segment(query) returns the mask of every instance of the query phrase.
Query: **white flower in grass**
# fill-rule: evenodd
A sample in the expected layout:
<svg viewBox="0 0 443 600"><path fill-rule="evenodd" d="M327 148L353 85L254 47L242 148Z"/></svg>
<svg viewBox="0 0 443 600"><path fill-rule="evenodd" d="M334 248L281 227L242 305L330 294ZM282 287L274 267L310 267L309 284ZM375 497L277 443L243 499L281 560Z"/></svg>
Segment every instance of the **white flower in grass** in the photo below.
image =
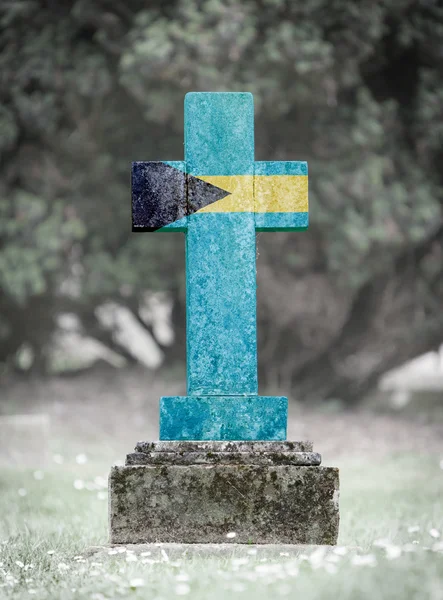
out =
<svg viewBox="0 0 443 600"><path fill-rule="evenodd" d="M36 590L34 589L28 589L28 593L31 595L35 595L36 594Z"/></svg>
<svg viewBox="0 0 443 600"><path fill-rule="evenodd" d="M433 528L429 531L430 536L436 539L440 537L441 534L440 533L437 529Z"/></svg>
<svg viewBox="0 0 443 600"><path fill-rule="evenodd" d="M80 490L84 489L85 485L84 481L79 479L78 479L74 481L73 485L76 490Z"/></svg>
<svg viewBox="0 0 443 600"><path fill-rule="evenodd" d="M377 563L376 558L373 554L370 554L366 555L357 555L353 556L351 561L352 565L357 566L368 566L372 567L376 566Z"/></svg>
<svg viewBox="0 0 443 600"><path fill-rule="evenodd" d="M175 594L181 596L189 594L191 588L190 587L187 583L180 583L176 585L175 590Z"/></svg>
<svg viewBox="0 0 443 600"><path fill-rule="evenodd" d="M231 539L235 538L237 534L235 533L237 532L229 532L226 534L226 538Z"/></svg>
<svg viewBox="0 0 443 600"><path fill-rule="evenodd" d="M17 560L16 562L15 560L15 563L18 567L23 568L24 568L25 565L24 564L22 561Z"/></svg>
<svg viewBox="0 0 443 600"><path fill-rule="evenodd" d="M44 472L40 470L37 470L33 472L34 479L39 480L43 480L44 478Z"/></svg>
<svg viewBox="0 0 443 600"><path fill-rule="evenodd" d="M57 566L60 572L65 572L69 570L70 568L70 566L65 563L59 563Z"/></svg>
<svg viewBox="0 0 443 600"><path fill-rule="evenodd" d="M25 497L27 494L27 490L24 488L19 488L17 492L20 497Z"/></svg>
<svg viewBox="0 0 443 600"><path fill-rule="evenodd" d="M402 553L402 551L401 547L393 545L390 545L385 548L386 556L388 560L392 560L400 557Z"/></svg>
<svg viewBox="0 0 443 600"><path fill-rule="evenodd" d="M169 557L165 550L162 548L161 547L161 552L162 558L165 562L169 562Z"/></svg>
<svg viewBox="0 0 443 600"><path fill-rule="evenodd" d="M76 456L76 463L80 465L86 464L88 462L88 458L85 453L81 453Z"/></svg>
<svg viewBox="0 0 443 600"><path fill-rule="evenodd" d="M140 578L135 578L131 580L130 579L129 586L133 589L134 589L145 586L145 582L144 579Z"/></svg>
<svg viewBox="0 0 443 600"><path fill-rule="evenodd" d="M309 556L309 561L311 565L314 569L319 568L323 564L326 551L325 547L321 547L313 551Z"/></svg>
<svg viewBox="0 0 443 600"><path fill-rule="evenodd" d="M126 558L126 562L137 562L137 560L138 560L136 555L132 553L127 553Z"/></svg>
<svg viewBox="0 0 443 600"><path fill-rule="evenodd" d="M48 550L47 553L49 555L53 555L55 552L55 550Z"/></svg>
<svg viewBox="0 0 443 600"><path fill-rule="evenodd" d="M409 534L410 533L417 533L420 529L421 528L417 525L413 525L415 526L409 526L407 530Z"/></svg>

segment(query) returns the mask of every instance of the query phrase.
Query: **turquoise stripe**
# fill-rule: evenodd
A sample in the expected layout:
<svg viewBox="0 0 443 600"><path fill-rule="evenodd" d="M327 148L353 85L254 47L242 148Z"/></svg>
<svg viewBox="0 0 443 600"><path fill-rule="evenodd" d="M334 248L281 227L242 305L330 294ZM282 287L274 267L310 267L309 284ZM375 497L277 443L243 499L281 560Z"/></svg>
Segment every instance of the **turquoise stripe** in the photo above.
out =
<svg viewBox="0 0 443 600"><path fill-rule="evenodd" d="M192 92L185 95L185 156L187 172L195 176L226 175L252 175L254 171L254 119L253 96L249 93L198 93Z"/></svg>
<svg viewBox="0 0 443 600"><path fill-rule="evenodd" d="M280 161L276 162L272 161L260 161L255 163L255 175L308 175L308 164L304 161Z"/></svg>
<svg viewBox="0 0 443 600"><path fill-rule="evenodd" d="M257 231L263 231L268 230L275 231L304 230L308 228L309 222L309 212L268 212L266 213L255 213L255 226Z"/></svg>
<svg viewBox="0 0 443 600"><path fill-rule="evenodd" d="M186 163L183 161L161 161L165 164L175 168L183 172L186 172Z"/></svg>
<svg viewBox="0 0 443 600"><path fill-rule="evenodd" d="M162 397L160 401L160 440L286 440L287 409L288 402L286 397L241 396L212 396Z"/></svg>

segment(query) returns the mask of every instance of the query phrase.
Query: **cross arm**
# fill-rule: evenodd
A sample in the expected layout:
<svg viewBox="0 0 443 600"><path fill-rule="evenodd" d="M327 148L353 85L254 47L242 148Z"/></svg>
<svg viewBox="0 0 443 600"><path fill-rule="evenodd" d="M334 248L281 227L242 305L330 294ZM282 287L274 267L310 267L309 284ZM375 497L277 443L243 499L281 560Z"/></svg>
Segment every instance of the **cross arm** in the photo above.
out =
<svg viewBox="0 0 443 600"><path fill-rule="evenodd" d="M256 161L254 168L254 200L255 226L257 231L298 231L307 229L309 223L308 200L308 167L305 161Z"/></svg>

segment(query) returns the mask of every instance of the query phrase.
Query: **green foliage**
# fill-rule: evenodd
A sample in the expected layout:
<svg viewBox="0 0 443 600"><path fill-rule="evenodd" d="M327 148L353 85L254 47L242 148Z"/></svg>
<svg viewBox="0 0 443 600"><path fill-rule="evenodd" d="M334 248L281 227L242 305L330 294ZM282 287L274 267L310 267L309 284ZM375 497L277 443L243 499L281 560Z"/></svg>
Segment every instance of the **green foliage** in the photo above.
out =
<svg viewBox="0 0 443 600"><path fill-rule="evenodd" d="M5 247L0 255L0 285L4 293L20 304L26 304L27 298L47 293L50 285L63 275L66 253L76 241L80 241L84 236L86 231L85 224L76 217L66 217L66 208L61 200L49 203L43 199L22 190L16 190L10 201L0 202L0 235Z"/></svg>

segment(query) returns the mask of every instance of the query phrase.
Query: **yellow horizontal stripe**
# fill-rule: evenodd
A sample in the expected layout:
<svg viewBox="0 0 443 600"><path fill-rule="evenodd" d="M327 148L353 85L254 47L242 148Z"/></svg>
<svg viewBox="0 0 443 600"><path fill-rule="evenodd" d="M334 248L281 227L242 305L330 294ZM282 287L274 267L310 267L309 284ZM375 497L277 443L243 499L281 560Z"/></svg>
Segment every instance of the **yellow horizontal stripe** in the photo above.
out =
<svg viewBox="0 0 443 600"><path fill-rule="evenodd" d="M254 175L241 175L237 176L200 176L199 179L218 187L231 193L224 198L197 211L198 213L209 212L254 212L253 185Z"/></svg>
<svg viewBox="0 0 443 600"><path fill-rule="evenodd" d="M308 212L308 176L294 175L278 175L272 176L260 175L255 177L255 212Z"/></svg>
<svg viewBox="0 0 443 600"><path fill-rule="evenodd" d="M230 195L216 202L197 211L198 213L209 212L308 212L308 177L299 175L241 175L237 176L203 176L199 178L229 192ZM255 191L255 205L254 202L254 189Z"/></svg>

